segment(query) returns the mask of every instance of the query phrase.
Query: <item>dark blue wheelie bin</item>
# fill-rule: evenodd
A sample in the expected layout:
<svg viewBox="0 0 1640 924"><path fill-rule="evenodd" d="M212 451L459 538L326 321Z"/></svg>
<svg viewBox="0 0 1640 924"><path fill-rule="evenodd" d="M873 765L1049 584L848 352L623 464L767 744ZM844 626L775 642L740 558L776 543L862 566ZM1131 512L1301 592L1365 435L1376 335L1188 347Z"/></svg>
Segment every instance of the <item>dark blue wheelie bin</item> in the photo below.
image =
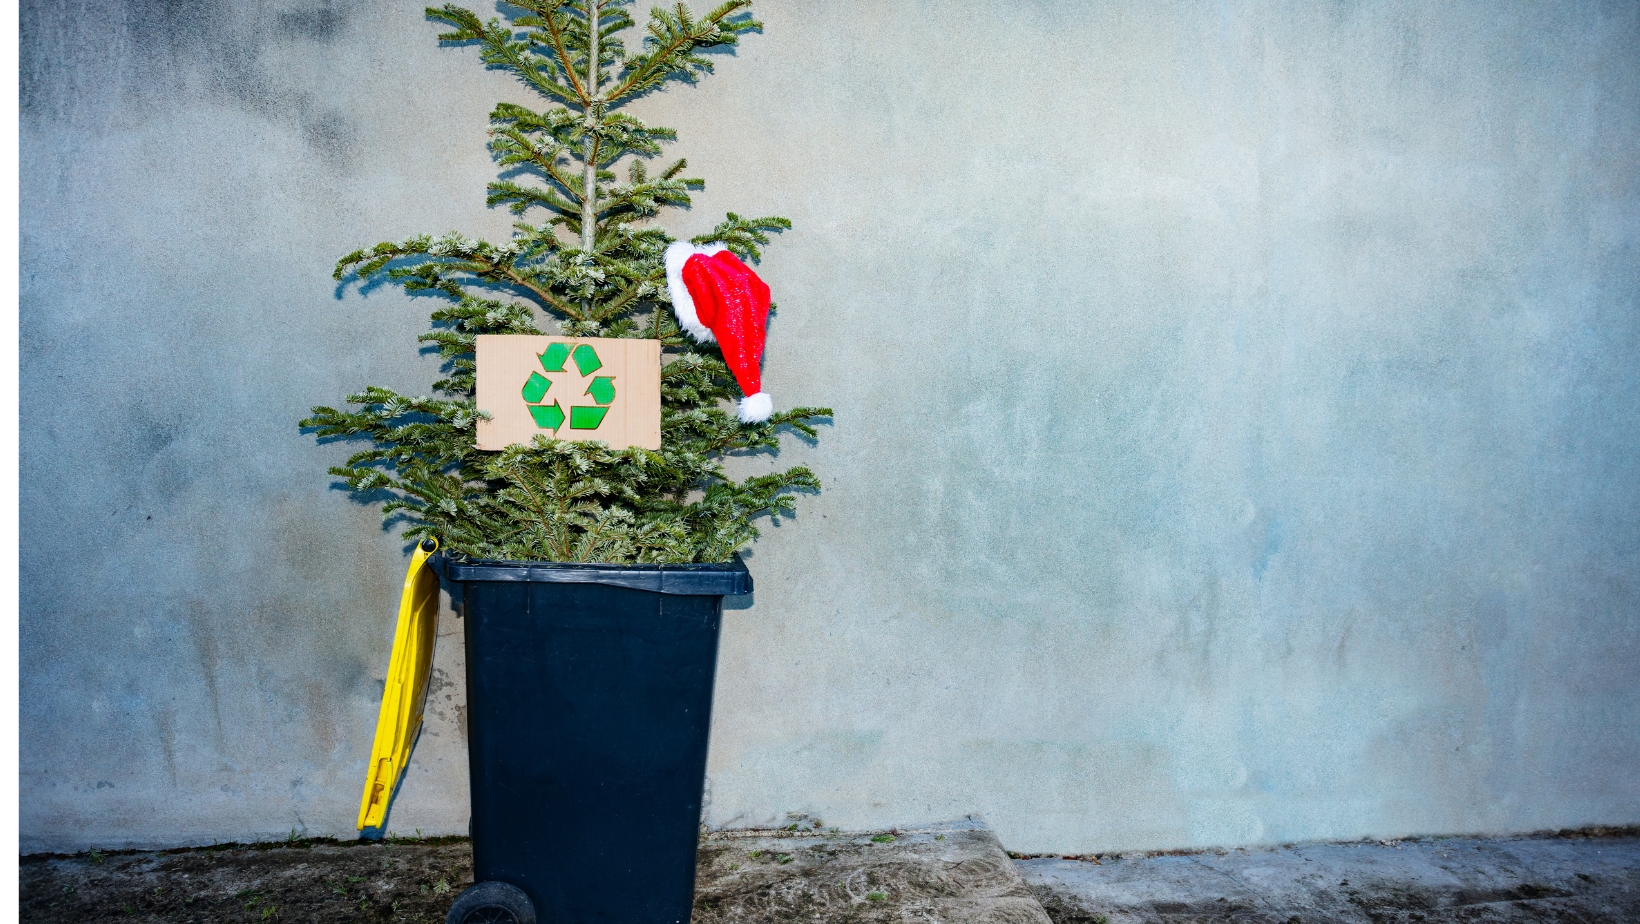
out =
<svg viewBox="0 0 1640 924"><path fill-rule="evenodd" d="M722 598L752 592L751 576L738 556L726 564L644 566L445 560L442 570L464 619L474 884L451 908L450 924L502 922L557 924L687 924L691 912Z"/></svg>

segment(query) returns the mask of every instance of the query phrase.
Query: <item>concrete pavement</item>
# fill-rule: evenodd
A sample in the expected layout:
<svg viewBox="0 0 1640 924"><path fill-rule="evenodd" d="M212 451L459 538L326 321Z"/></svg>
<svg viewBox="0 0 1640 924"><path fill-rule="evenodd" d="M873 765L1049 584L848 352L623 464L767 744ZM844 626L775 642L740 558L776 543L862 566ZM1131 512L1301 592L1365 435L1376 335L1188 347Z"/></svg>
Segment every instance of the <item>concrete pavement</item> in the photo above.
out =
<svg viewBox="0 0 1640 924"><path fill-rule="evenodd" d="M1440 838L1374 843L1320 844L1169 855L1100 858L1093 860L1031 858L1016 863L1055 924L1180 924L1187 921L1248 924L1426 922L1640 922L1640 838L1632 829L1615 836L1546 836L1503 838Z"/></svg>

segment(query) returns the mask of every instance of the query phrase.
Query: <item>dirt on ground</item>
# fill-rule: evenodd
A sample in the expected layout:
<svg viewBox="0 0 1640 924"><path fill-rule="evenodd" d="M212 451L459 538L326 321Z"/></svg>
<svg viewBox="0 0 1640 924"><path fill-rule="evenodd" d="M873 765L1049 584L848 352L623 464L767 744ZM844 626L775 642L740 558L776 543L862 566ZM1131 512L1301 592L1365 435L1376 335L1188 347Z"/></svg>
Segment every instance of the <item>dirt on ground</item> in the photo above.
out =
<svg viewBox="0 0 1640 924"><path fill-rule="evenodd" d="M271 845L230 845L177 851L30 857L21 861L22 916L32 924L82 924L89 921L180 924L330 922L441 922L455 897L472 881L471 846L465 838L374 842L298 841ZM979 824L958 824L917 831L848 834L816 829L704 834L698 853L694 924L785 924L802 920L832 924L892 924L935 920L949 924L1050 924L992 832Z"/></svg>
<svg viewBox="0 0 1640 924"><path fill-rule="evenodd" d="M806 832L740 832L712 834L699 847L694 924L927 924L1051 924L994 834L982 825L958 825L917 830L845 835L819 829Z"/></svg>
<svg viewBox="0 0 1640 924"><path fill-rule="evenodd" d="M341 924L376 922L442 922L451 902L471 881L471 847L464 837L413 841L392 840L377 842L297 841L275 845L226 845L177 851L25 857L20 865L21 919L32 924L82 924L105 921L138 924L214 924L230 922Z"/></svg>

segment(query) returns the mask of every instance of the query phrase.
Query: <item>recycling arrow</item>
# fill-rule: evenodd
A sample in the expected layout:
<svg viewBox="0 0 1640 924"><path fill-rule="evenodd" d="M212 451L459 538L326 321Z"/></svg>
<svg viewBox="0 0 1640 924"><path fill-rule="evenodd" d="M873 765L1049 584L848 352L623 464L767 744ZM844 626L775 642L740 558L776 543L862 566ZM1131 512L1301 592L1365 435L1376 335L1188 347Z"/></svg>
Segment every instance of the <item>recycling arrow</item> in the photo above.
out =
<svg viewBox="0 0 1640 924"><path fill-rule="evenodd" d="M593 347L586 344L581 344L575 348L572 355L578 369L583 377L588 375L602 367L601 361Z"/></svg>
<svg viewBox="0 0 1640 924"><path fill-rule="evenodd" d="M571 406L570 425L571 429L597 429L603 420L609 409L605 407L577 406Z"/></svg>
<svg viewBox="0 0 1640 924"><path fill-rule="evenodd" d="M584 393L591 396L600 405L610 405L616 397L616 392L613 384L614 378L610 376L600 376L595 378Z"/></svg>
<svg viewBox="0 0 1640 924"><path fill-rule="evenodd" d="M529 409L535 422L538 427L555 431L564 423L565 415L556 399L552 405L529 405ZM572 408L572 411L577 411L581 408Z"/></svg>
<svg viewBox="0 0 1640 924"><path fill-rule="evenodd" d="M559 372L564 371L563 366L565 361L571 354L570 348L566 344L559 342L554 342L548 346L544 352L537 356L544 371L551 372Z"/></svg>
<svg viewBox="0 0 1640 924"><path fill-rule="evenodd" d="M552 383L538 372L532 372L522 389L522 396L526 402L533 405L541 401L545 396Z"/></svg>

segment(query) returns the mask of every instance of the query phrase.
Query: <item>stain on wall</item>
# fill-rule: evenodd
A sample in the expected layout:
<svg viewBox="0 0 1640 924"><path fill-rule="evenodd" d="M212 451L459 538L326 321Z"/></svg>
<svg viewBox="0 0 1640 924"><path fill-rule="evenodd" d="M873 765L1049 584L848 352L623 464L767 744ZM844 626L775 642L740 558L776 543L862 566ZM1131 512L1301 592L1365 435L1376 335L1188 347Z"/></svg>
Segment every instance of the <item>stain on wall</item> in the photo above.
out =
<svg viewBox="0 0 1640 924"><path fill-rule="evenodd" d="M325 2L281 10L262 5L232 5L187 0L115 1L77 5L24 3L22 22L23 42L36 51L21 68L21 116L32 123L59 121L94 100L141 115L175 106L192 97L227 102L258 116L294 126L317 154L328 163L344 162L354 141L355 123L343 109L327 103L313 73L288 66L291 57L315 50L332 52L347 33L350 5Z"/></svg>
<svg viewBox="0 0 1640 924"><path fill-rule="evenodd" d="M765 26L698 87L645 98L639 114L680 130L676 151L709 185L674 230L701 233L726 209L795 220L760 268L778 294L764 376L779 401L832 404L839 416L817 447L790 446L778 461L814 466L828 488L754 547L757 600L726 612L710 768L709 824L754 824L802 811L849 828L985 814L1012 850L1079 852L1640 822L1640 682L1640 10L1623 3L1015 3L758 3ZM495 100L528 98L469 49L440 49L418 3L25 3L22 12L22 828L24 851L350 834L406 555L402 542L322 475L350 449L301 437L293 422L369 382L425 393L436 369L414 344L431 306L382 288L336 287L328 273L337 256L374 241L450 229L503 238L511 216L483 207L486 117ZM391 824L399 832L463 832L467 818L459 621L444 615L430 720Z"/></svg>

